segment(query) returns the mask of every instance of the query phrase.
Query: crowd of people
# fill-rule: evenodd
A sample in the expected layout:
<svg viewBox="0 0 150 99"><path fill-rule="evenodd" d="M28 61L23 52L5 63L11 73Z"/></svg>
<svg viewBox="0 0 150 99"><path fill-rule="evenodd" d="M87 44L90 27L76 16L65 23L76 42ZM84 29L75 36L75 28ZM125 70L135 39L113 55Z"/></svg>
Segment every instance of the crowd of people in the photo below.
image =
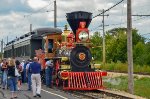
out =
<svg viewBox="0 0 150 99"><path fill-rule="evenodd" d="M41 97L41 64L39 62L37 57L34 57L33 60L30 59L26 61L24 60L23 59L21 63L19 60L12 59L14 58L3 59L0 64L1 76L1 86L3 90L8 89L10 89L11 95L11 99L16 98L17 98L17 92L21 90L22 83L27 83L28 87L27 91L32 91L33 95L33 97ZM51 60L48 60L45 65L47 66L45 70L45 83L47 86L51 86L52 78L53 64Z"/></svg>

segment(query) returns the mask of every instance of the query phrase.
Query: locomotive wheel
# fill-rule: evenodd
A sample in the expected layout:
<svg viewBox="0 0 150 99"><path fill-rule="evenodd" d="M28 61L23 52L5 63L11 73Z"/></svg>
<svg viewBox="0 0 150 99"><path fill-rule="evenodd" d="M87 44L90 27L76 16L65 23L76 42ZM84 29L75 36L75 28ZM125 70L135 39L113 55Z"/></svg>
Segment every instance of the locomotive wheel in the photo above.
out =
<svg viewBox="0 0 150 99"><path fill-rule="evenodd" d="M89 49L90 48L88 48L84 46L76 46L76 47L72 49L70 56L71 66L74 66L78 68L84 68L89 66L87 65L89 65L92 58L91 53Z"/></svg>

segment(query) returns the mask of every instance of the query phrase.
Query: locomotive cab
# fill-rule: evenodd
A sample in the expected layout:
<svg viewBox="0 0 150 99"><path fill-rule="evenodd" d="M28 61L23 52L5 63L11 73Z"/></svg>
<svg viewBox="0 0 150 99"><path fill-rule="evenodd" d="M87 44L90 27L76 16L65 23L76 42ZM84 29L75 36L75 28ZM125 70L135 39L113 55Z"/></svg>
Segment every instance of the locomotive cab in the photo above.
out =
<svg viewBox="0 0 150 99"><path fill-rule="evenodd" d="M61 41L61 36L62 32L61 31L57 32L53 31L55 32L49 33L47 33L43 35L44 44L45 58L47 59L51 59L56 56L56 53L57 47L58 49Z"/></svg>

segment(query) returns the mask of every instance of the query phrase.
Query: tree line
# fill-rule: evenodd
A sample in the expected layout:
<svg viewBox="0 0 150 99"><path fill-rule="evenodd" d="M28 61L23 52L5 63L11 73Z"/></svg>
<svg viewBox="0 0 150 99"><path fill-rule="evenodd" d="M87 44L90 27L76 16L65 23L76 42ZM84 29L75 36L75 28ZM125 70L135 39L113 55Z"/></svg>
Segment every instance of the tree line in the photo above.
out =
<svg viewBox="0 0 150 99"><path fill-rule="evenodd" d="M127 61L127 28L115 28L107 31L105 36L106 46L106 61L107 63L114 62L116 62L115 63L119 61L123 63L126 63ZM133 60L134 64L141 65L139 66L148 65L150 66L150 50L149 52L150 46L150 42L146 41L146 39L142 36L139 34L137 29L132 29L133 48ZM100 34L99 32L95 32L91 37L91 41L93 45L93 47L91 49L92 54L95 60L102 61L102 41L103 37L98 34Z"/></svg>

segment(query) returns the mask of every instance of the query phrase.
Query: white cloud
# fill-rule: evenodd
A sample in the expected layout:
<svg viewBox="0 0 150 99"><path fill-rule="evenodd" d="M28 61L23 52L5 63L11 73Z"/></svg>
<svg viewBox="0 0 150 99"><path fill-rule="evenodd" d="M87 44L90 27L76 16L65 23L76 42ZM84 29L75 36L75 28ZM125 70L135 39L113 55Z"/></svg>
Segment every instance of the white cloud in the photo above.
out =
<svg viewBox="0 0 150 99"><path fill-rule="evenodd" d="M53 27L54 17L53 10L52 12L51 10L55 9L53 7L54 5L52 0L6 0L2 0L0 4L0 32L0 41L2 38L6 38L6 36L11 36L8 38L12 39L16 37L26 33L29 32L29 26L32 22L33 26L33 29L40 27L46 26L49 27ZM94 16L101 12L98 11L104 9L106 9L105 10L112 6L121 0L71 0L57 0L57 16L58 26L63 26L67 23L66 20L66 13L68 13L74 11L85 11L92 12ZM106 30L111 29L117 27L123 26L126 27L126 20L127 20L126 16L127 10L126 0L120 4L109 11L105 14L109 14L108 18L105 17L105 24L108 24L112 26L106 27L105 31ZM133 14L149 14L150 4L150 0L139 0L133 0L132 3L132 8ZM133 27L137 28L139 31L139 33L146 33L150 32L149 23L150 25L149 18L145 18L137 21L133 21ZM93 19L89 28L92 29L102 24L102 16L100 16L94 19ZM133 20L137 19L139 17L133 17ZM50 2L48 1L51 1L51 5L47 6ZM42 8L46 7L40 11L37 11ZM26 16L24 19L24 15L28 15L30 16ZM120 25L119 23L123 23L121 22L125 23ZM111 25L113 24L119 24L117 25ZM101 27L97 28L101 30ZM45 12L47 11L51 11L51 12ZM9 9L9 8L13 8L14 9Z"/></svg>
<svg viewBox="0 0 150 99"><path fill-rule="evenodd" d="M47 2L46 2L42 0L28 0L28 3L31 8L35 9L35 10L43 7L47 5Z"/></svg>

